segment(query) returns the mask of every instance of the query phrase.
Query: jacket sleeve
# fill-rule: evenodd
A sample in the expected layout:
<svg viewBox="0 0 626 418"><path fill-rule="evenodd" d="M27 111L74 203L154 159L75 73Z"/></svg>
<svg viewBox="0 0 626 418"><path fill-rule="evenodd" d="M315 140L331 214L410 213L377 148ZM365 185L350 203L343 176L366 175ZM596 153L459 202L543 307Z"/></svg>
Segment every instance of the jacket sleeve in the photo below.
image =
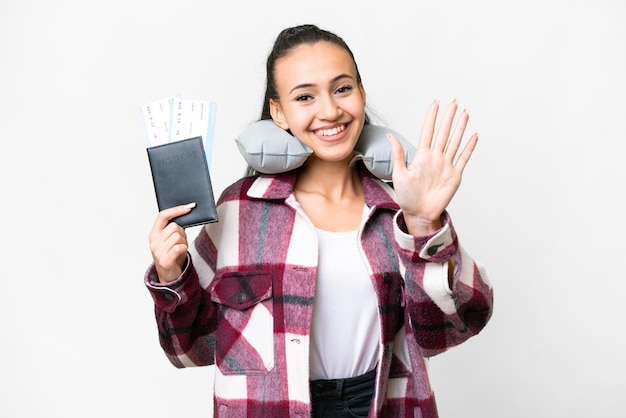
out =
<svg viewBox="0 0 626 418"><path fill-rule="evenodd" d="M190 248L186 266L180 278L168 284L159 283L154 265L150 266L145 275L144 281L155 303L155 313L160 344L171 363L178 368L214 364L214 359L216 318L217 310L216 306L210 299L210 295L207 290L214 276L216 251L210 251L213 246L205 227L200 232Z"/></svg>
<svg viewBox="0 0 626 418"><path fill-rule="evenodd" d="M480 332L490 319L493 307L493 290L484 268L474 261L460 245L448 212L443 213L444 226L431 236L415 237L407 234L401 211L396 216L394 222L394 233L399 253L401 270L404 280L405 313L408 317L408 332L414 335L423 356L433 356L461 343ZM449 284L448 276L452 274L452 288Z"/></svg>

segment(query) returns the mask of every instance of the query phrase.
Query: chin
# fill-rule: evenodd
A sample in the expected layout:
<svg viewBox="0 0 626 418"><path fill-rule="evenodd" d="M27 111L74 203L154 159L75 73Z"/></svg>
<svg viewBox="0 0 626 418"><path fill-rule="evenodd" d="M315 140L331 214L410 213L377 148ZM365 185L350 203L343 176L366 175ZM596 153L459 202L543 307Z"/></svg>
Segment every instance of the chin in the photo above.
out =
<svg viewBox="0 0 626 418"><path fill-rule="evenodd" d="M344 153L340 154L327 154L317 155L317 158L323 161L331 163L343 163L348 165L352 159L354 155L353 151L351 149L348 154Z"/></svg>

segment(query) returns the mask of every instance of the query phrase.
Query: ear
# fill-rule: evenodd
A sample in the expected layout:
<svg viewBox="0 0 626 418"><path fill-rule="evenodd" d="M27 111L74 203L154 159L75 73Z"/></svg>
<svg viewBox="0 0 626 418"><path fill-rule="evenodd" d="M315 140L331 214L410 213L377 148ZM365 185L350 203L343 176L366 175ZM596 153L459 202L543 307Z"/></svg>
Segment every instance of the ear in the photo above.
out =
<svg viewBox="0 0 626 418"><path fill-rule="evenodd" d="M284 115L280 106L280 103L274 100L275 99L270 99L269 104L270 110L270 114L275 123L284 130L288 130L289 128Z"/></svg>

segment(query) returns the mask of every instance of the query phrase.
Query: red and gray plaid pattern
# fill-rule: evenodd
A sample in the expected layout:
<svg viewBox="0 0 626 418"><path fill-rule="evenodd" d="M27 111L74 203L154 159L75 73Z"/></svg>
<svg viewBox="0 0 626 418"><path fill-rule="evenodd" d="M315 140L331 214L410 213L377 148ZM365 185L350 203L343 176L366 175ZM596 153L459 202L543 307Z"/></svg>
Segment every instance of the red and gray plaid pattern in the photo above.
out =
<svg viewBox="0 0 626 418"><path fill-rule="evenodd" d="M160 342L172 365L183 367L216 364L214 411L216 417L309 417L309 330L317 269L317 240L314 228L293 197L295 171L277 175L243 179L226 189L218 203L219 222L203 228L190 249L190 263L179 280L166 286L159 284L152 266L144 279L154 299ZM480 331L491 317L493 298L492 289L484 272L459 245L449 215L445 215L445 226L431 237L411 237L402 231L403 221L391 187L360 169L369 215L359 232L361 246L378 300L381 336L375 395L370 412L371 417L438 417L426 369L426 358L459 344ZM451 290L447 287L449 262L454 267L454 284Z"/></svg>

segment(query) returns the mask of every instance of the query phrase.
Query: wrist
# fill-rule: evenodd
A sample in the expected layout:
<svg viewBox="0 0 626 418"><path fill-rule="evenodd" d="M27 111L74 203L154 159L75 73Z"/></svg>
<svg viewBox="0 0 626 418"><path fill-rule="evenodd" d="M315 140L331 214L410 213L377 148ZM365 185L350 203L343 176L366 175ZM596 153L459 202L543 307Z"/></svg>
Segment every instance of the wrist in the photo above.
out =
<svg viewBox="0 0 626 418"><path fill-rule="evenodd" d="M163 268L159 268L159 266L155 265L160 284L168 284L177 280L181 278L187 267L189 263L189 256L186 252L175 264L175 265L168 269Z"/></svg>
<svg viewBox="0 0 626 418"><path fill-rule="evenodd" d="M417 215L409 215L404 212L404 220L408 233L414 236L425 236L434 234L437 231L442 228L443 224L440 216L435 219L432 219Z"/></svg>

